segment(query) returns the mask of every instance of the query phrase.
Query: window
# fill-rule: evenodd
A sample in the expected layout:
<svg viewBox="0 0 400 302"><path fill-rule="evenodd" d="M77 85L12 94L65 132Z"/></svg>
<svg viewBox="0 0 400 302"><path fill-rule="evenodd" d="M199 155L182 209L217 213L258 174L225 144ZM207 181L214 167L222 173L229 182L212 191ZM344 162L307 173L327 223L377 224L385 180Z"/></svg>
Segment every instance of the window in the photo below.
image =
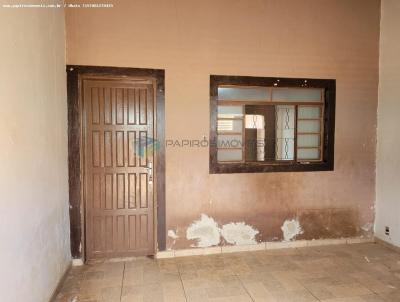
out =
<svg viewBox="0 0 400 302"><path fill-rule="evenodd" d="M210 111L211 115L210 136L210 173L265 172L282 171L316 171L333 170L335 95L335 80L305 79L271 78L224 76L210 76Z"/></svg>

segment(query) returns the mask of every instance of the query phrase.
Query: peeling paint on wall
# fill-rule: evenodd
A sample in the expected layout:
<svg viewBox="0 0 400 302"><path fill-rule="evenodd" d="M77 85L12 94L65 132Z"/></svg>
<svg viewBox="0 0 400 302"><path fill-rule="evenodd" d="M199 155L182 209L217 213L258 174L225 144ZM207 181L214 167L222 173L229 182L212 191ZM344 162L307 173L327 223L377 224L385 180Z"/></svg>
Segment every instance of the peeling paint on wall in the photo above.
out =
<svg viewBox="0 0 400 302"><path fill-rule="evenodd" d="M192 223L188 228L186 234L187 239L192 240L197 240L197 244L191 246L196 247L207 247L219 245L221 241L221 235L227 243L235 245L246 245L257 244L256 236L260 231L244 222L233 222L226 224L221 227L218 224L213 218L206 215L207 214L202 214L200 219ZM168 230L168 236L175 240L179 238L173 230Z"/></svg>
<svg viewBox="0 0 400 302"><path fill-rule="evenodd" d="M367 223L361 227L362 230L366 232L370 232L373 228L373 223L369 222L370 223Z"/></svg>
<svg viewBox="0 0 400 302"><path fill-rule="evenodd" d="M179 237L174 230L168 230L168 236L173 239L175 240L179 238Z"/></svg>
<svg viewBox="0 0 400 302"><path fill-rule="evenodd" d="M295 239L297 235L299 235L303 233L303 231L299 221L297 219L294 219L290 220L286 220L282 226L281 229L283 233L284 241L290 241Z"/></svg>
<svg viewBox="0 0 400 302"><path fill-rule="evenodd" d="M222 226L221 233L222 236L228 243L238 245L243 245L256 244L255 236L260 232L249 225L247 225L243 222L239 222L237 223L230 223Z"/></svg>
<svg viewBox="0 0 400 302"><path fill-rule="evenodd" d="M193 247L208 247L218 245L220 242L220 230L217 223L214 219L204 214L202 214L200 219L192 223L188 228L186 232L186 236L188 240L195 240L197 241L196 245L190 245Z"/></svg>
<svg viewBox="0 0 400 302"><path fill-rule="evenodd" d="M173 238L172 246L174 246L176 242L177 239L179 239L178 233L177 229L176 231L172 230L168 230L168 234L167 232L168 238L169 236L172 240ZM172 248L168 248L169 251Z"/></svg>

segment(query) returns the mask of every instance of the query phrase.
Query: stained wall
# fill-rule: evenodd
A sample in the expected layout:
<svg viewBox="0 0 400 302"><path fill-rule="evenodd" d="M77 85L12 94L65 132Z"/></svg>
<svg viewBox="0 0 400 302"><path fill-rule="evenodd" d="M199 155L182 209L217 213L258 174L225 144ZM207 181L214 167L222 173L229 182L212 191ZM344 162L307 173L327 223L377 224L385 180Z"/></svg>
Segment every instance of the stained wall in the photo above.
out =
<svg viewBox="0 0 400 302"><path fill-rule="evenodd" d="M202 245L205 238L204 246L247 243L246 238L262 241L280 241L285 239L282 229L286 221L295 221L289 228L303 230L290 240L368 236L372 234L374 218L375 186L376 126L377 119L380 0L267 0L253 1L237 0L205 1L179 0L164 1L156 0L118 0L111 9L68 9L66 13L67 43L67 64L153 68L166 69L166 138L174 140L201 139L209 137L209 74L256 76L323 78L336 79L337 91L335 155L335 169L331 172L238 174L209 174L209 148L189 147L166 147L166 200L168 241L167 248L178 249ZM226 224L230 235L216 238ZM206 234L204 239L198 237L198 232Z"/></svg>

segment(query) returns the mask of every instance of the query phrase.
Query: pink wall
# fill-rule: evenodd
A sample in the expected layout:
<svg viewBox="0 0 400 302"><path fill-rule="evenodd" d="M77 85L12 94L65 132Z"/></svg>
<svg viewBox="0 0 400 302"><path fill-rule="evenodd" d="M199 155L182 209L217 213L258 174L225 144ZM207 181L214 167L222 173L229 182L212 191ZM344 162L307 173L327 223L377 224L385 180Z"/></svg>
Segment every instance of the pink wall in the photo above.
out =
<svg viewBox="0 0 400 302"><path fill-rule="evenodd" d="M166 137L172 139L201 139L209 134L209 74L260 76L331 78L337 80L335 167L333 172L210 175L208 169L208 148L166 148L166 182L167 228L175 233L178 238L168 237L168 248L186 248L198 243L187 239L186 229L203 214L213 218L220 226L233 222L242 222L259 231L256 241L283 240L282 226L286 220L297 219L304 232L296 238L303 239L371 236L374 217L376 121L377 100L380 0L306 0L302 1L280 0L247 1L242 0L197 1L115 0L113 9L67 9L67 64L154 68L166 69ZM206 223L203 230L211 237L212 228Z"/></svg>

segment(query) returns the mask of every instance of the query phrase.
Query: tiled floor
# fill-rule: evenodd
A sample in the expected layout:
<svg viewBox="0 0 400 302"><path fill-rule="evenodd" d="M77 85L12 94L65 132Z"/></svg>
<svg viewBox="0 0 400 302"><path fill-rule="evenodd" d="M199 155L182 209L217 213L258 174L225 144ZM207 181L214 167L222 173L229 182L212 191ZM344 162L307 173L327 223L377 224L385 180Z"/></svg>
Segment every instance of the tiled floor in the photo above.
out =
<svg viewBox="0 0 400 302"><path fill-rule="evenodd" d="M370 302L387 301L400 302L400 255L380 245L371 243L367 244L343 245L293 249L236 253L205 256L197 256L157 260L146 258L138 258L130 261L114 262L110 261L73 268L68 276L56 301L70 302L121 301L169 301L173 302L188 301L230 301L247 301L302 302L315 301L338 302Z"/></svg>

